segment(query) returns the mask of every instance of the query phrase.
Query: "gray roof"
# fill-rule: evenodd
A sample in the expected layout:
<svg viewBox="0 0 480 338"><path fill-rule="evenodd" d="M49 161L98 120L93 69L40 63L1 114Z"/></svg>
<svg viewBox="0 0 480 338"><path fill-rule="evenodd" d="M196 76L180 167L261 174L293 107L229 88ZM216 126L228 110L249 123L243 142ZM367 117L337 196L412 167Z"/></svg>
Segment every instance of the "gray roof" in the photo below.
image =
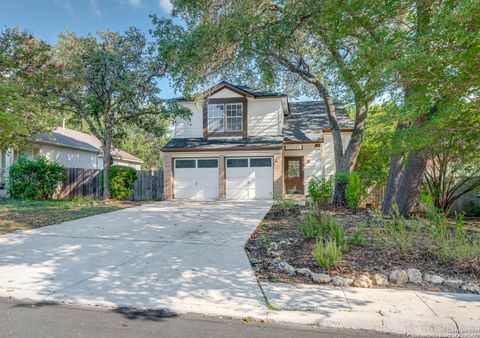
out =
<svg viewBox="0 0 480 338"><path fill-rule="evenodd" d="M102 144L97 138L89 134L66 128L57 128L49 134L41 134L36 137L36 141L42 143L46 143L61 147L65 147L76 148L97 153L101 152ZM128 153L117 148L112 148L111 154L114 159L143 163L143 161L135 156Z"/></svg>
<svg viewBox="0 0 480 338"><path fill-rule="evenodd" d="M324 101L306 101L304 102L289 102L289 115L285 116L283 128L283 133L286 141L323 141L323 129L327 129L330 128L326 111L326 106ZM338 104L336 107L337 109L337 118L340 128L353 128L354 124L352 120L347 116L343 105Z"/></svg>
<svg viewBox="0 0 480 338"><path fill-rule="evenodd" d="M201 150L217 149L221 148L226 150L233 149L244 148L246 149L251 148L264 147L268 148L277 147L281 147L283 143L283 136L278 136L276 137L264 137L260 138L254 137L250 137L245 139L241 138L227 138L229 139L211 138L206 140L202 138L173 138L161 149L164 151L174 151L180 149L203 149Z"/></svg>

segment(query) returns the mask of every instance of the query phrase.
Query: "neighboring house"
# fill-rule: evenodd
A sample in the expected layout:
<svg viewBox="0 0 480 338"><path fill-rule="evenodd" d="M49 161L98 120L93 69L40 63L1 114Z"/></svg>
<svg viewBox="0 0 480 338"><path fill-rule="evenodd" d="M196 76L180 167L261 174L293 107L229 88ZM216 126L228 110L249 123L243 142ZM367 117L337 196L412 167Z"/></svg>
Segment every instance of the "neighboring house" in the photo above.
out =
<svg viewBox="0 0 480 338"><path fill-rule="evenodd" d="M103 166L103 153L101 147L101 143L98 139L91 135L67 128L61 127L54 130L52 133L39 135L36 139L20 150L6 149L0 149L0 190L5 188L9 166L21 155L25 156L32 159L39 156L44 156L61 164L68 168L101 169ZM133 155L118 149L112 148L113 163L132 167L139 171L143 161Z"/></svg>
<svg viewBox="0 0 480 338"><path fill-rule="evenodd" d="M257 89L222 82L208 91L204 106L198 107L195 102L180 98L178 102L192 111L192 116L188 120L177 118L175 122L175 135L163 148L164 162L165 198L170 199L237 199L241 200L256 199L268 199L289 194L305 194L310 177L327 177L333 175L335 170L332 136L323 102L289 102L286 94L265 92ZM354 123L345 115L340 114L339 119L345 146L349 141Z"/></svg>

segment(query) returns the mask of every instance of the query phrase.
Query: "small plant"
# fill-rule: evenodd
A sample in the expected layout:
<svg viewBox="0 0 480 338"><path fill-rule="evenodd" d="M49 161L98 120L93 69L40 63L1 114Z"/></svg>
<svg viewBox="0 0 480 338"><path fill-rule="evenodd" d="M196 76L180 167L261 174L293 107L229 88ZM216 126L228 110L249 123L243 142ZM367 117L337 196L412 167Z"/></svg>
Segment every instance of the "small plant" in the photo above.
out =
<svg viewBox="0 0 480 338"><path fill-rule="evenodd" d="M117 165L113 165L110 169L109 178L109 186L111 190L111 194L113 199L125 200L131 197L134 192L132 186L134 182L138 177L135 169L130 167Z"/></svg>
<svg viewBox="0 0 480 338"><path fill-rule="evenodd" d="M328 239L325 243L321 241L318 241L314 248L314 258L317 263L321 266L326 269L330 269L338 264L342 256L342 249L337 243L334 239Z"/></svg>
<svg viewBox="0 0 480 338"><path fill-rule="evenodd" d="M360 177L357 172L351 172L348 178L348 183L345 191L345 195L348 205L352 210L353 213L356 214L359 208L361 196L361 188Z"/></svg>
<svg viewBox="0 0 480 338"><path fill-rule="evenodd" d="M308 186L308 194L314 208L318 210L324 210L327 208L333 193L333 180L331 176L328 180L324 178L320 179L314 177L310 179Z"/></svg>
<svg viewBox="0 0 480 338"><path fill-rule="evenodd" d="M276 199L274 204L274 208L278 211L282 211L288 214L292 213L296 208L297 207L296 203L292 200L288 199Z"/></svg>
<svg viewBox="0 0 480 338"><path fill-rule="evenodd" d="M37 200L43 200L50 199L54 193L58 185L64 180L66 175L65 168L61 165L42 157L32 161L22 155L9 169L9 180L8 185L10 195L15 198L19 198Z"/></svg>
<svg viewBox="0 0 480 338"><path fill-rule="evenodd" d="M343 226L340 224L336 218L326 215L322 215L320 218L320 227L322 230L320 235L326 236L327 235L336 242L343 252L348 251L348 246L345 241L345 234Z"/></svg>
<svg viewBox="0 0 480 338"><path fill-rule="evenodd" d="M361 226L357 227L352 235L349 239L349 243L355 246L364 246L365 244L365 230L364 226Z"/></svg>
<svg viewBox="0 0 480 338"><path fill-rule="evenodd" d="M322 232L321 224L318 219L316 215L312 213L308 213L306 214L305 214L303 222L299 224L298 229L301 234L306 238L315 238L321 235L323 231Z"/></svg>

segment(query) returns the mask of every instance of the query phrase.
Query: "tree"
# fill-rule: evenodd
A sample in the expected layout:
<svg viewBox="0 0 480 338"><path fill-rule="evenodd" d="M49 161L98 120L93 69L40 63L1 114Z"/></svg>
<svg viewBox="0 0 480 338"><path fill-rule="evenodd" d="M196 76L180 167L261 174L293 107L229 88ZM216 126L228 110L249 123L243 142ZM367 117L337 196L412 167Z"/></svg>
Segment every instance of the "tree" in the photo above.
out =
<svg viewBox="0 0 480 338"><path fill-rule="evenodd" d="M185 20L186 26L175 25L172 20L153 17L155 28L154 32L162 59L170 61L169 71L177 86L189 94L195 89L206 83L217 81L220 77L255 81L259 80L269 87L288 80L288 87L296 89L307 87L313 88L324 101L334 142L336 172L351 172L354 168L363 138L363 132L369 106L379 86L382 72L381 58L376 60L367 57L372 39L367 29L357 30L350 22L355 20L355 16L344 18L338 10L344 7L343 1L289 1L277 2L269 0L222 1L218 0L207 0L199 1L187 0L175 3L174 14ZM344 147L337 119L337 112L334 102L335 98L349 100L354 110L354 128L349 143ZM341 203L344 199L343 191L336 183L334 200ZM376 26L375 19L362 18L367 26Z"/></svg>
<svg viewBox="0 0 480 338"><path fill-rule="evenodd" d="M402 107L399 111L396 150L392 155L388 182L384 200L383 212L388 213L393 204L397 204L401 214L405 215L414 210L418 204L430 148L434 147L438 140L435 136L443 133L449 136L452 131L462 133L465 128L457 130L451 128L455 125L472 126L479 121L478 99L480 95L477 75L479 50L478 17L480 6L467 1L410 1L402 10L411 15L393 15L405 20L393 26L396 33L393 39L397 51L384 55L391 60L391 69L396 75L398 86L403 92ZM464 114L467 110L472 114Z"/></svg>
<svg viewBox="0 0 480 338"><path fill-rule="evenodd" d="M159 96L160 92L156 80L164 75L166 66L157 60L153 49L139 29L131 28L123 34L110 31L99 32L97 37L90 35L79 37L72 33L60 34L58 44L58 59L62 62L64 79L60 93L63 110L77 115L85 121L91 133L102 142L103 154L103 176L104 198L111 198L108 182L110 166L112 162L111 152L113 140L121 138L127 126L133 126L160 134L167 132L163 121L176 113L184 115L188 113L185 109L178 109L175 103L163 101Z"/></svg>
<svg viewBox="0 0 480 338"><path fill-rule="evenodd" d="M17 147L35 135L53 129L58 121L58 117L51 105L54 100L53 92L55 80L60 70L53 61L51 46L20 29L5 28L0 34L0 146L5 147Z"/></svg>
<svg viewBox="0 0 480 338"><path fill-rule="evenodd" d="M442 140L434 147L429 151L429 159L424 176L427 191L432 197L432 203L447 214L455 201L465 194L474 190L480 186L480 151L480 137L463 133L451 133L450 136Z"/></svg>

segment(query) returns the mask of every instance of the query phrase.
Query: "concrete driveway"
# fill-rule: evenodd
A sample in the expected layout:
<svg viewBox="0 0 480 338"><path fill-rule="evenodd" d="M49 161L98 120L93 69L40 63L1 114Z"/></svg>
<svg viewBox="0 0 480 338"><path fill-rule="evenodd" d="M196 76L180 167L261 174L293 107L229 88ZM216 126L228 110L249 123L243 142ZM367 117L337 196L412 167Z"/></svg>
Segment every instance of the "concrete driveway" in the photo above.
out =
<svg viewBox="0 0 480 338"><path fill-rule="evenodd" d="M244 202L186 202L175 201L150 204L54 225L21 233L14 233L0 237L0 297L12 297L20 299L50 300L89 305L124 306L155 308L167 308L177 312L199 312L222 315L241 316L245 313L259 313L265 310L263 298L243 248L250 235L271 206L271 202L262 201Z"/></svg>

